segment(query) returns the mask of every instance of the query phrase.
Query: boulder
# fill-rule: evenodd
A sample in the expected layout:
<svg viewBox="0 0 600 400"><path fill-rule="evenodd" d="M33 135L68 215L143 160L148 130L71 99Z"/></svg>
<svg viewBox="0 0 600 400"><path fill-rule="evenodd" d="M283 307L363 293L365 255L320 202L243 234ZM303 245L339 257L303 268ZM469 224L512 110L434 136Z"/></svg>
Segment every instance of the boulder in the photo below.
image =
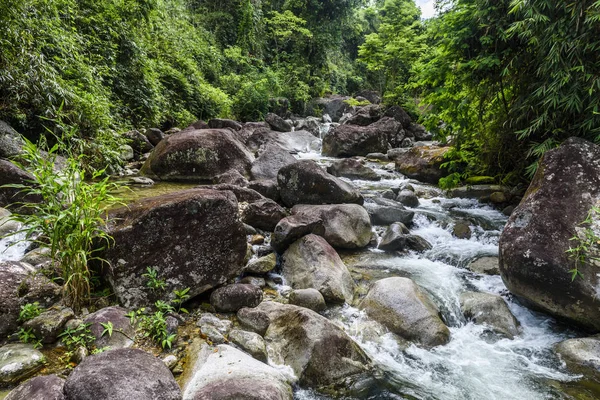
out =
<svg viewBox="0 0 600 400"><path fill-rule="evenodd" d="M583 374L587 376L594 376L597 380L600 376L600 337L596 336L591 337L575 338L565 340L555 345L555 351L566 364L571 371L578 374Z"/></svg>
<svg viewBox="0 0 600 400"><path fill-rule="evenodd" d="M491 194L496 192L500 192L509 191L509 189L505 187L500 185L482 184L463 186L453 189L449 193L450 197L467 198L479 199L482 198L490 198Z"/></svg>
<svg viewBox="0 0 600 400"><path fill-rule="evenodd" d="M244 269L244 272L248 273L261 274L265 274L275 269L277 261L275 252L267 255L250 262Z"/></svg>
<svg viewBox="0 0 600 400"><path fill-rule="evenodd" d="M371 104L358 109L350 118L349 117L345 123L355 125L366 126L371 124L379 120L383 114L383 110L381 106L376 104Z"/></svg>
<svg viewBox="0 0 600 400"><path fill-rule="evenodd" d="M151 178L169 181L179 181L200 182L211 181L217 176L230 170L235 170L243 174L248 172L254 159L252 155L230 130L222 129L207 129L205 130L184 131L168 136L158 144L140 170L140 174L145 175Z"/></svg>
<svg viewBox="0 0 600 400"><path fill-rule="evenodd" d="M253 190L257 192L261 195L272 200L276 201L280 201L280 195L278 186L276 178L274 179L269 179L257 180L249 182L248 188Z"/></svg>
<svg viewBox="0 0 600 400"><path fill-rule="evenodd" d="M243 269L247 246L244 228L237 215L238 207L236 199L230 192L205 189L191 189L145 199L111 211L109 215L108 233L114 238L114 244L100 255L110 263L111 268L105 268L104 273L121 305L129 308L152 304L158 299L167 300L172 291L190 287L189 295L193 297L238 275ZM148 287L148 282L144 275L149 267L158 271L158 278L167 283L164 290L154 290Z"/></svg>
<svg viewBox="0 0 600 400"><path fill-rule="evenodd" d="M419 141L430 141L433 137L432 133L426 131L425 127L423 125L411 123L407 128L406 126L406 132L407 136L413 137Z"/></svg>
<svg viewBox="0 0 600 400"><path fill-rule="evenodd" d="M600 218L593 208L600 206L600 147L579 138L570 138L558 148L548 151L540 161L537 171L522 201L512 214L500 238L500 273L505 284L512 293L536 307L557 316L596 331L600 331L600 309L598 305L598 290L600 279L597 273L600 264L593 258L600 256L595 243L589 247L589 253L585 254L587 261L578 265L579 275L572 278L571 270L576 266L575 256L567 250L587 242L589 232L598 232L600 228ZM582 225L583 220L589 220L592 224Z"/></svg>
<svg viewBox="0 0 600 400"><path fill-rule="evenodd" d="M190 378L183 384L183 400L292 400L292 389L286 377L276 369L255 359L239 350L227 345L220 345L213 347L206 345L197 345L189 363L192 369Z"/></svg>
<svg viewBox="0 0 600 400"><path fill-rule="evenodd" d="M224 184L237 186L242 187L246 187L249 182L241 173L236 170L230 170L218 175L213 179L213 183L218 184Z"/></svg>
<svg viewBox="0 0 600 400"><path fill-rule="evenodd" d="M362 97L369 101L369 102L373 104L377 104L381 103L381 96L379 92L371 90L362 90L355 94L356 97Z"/></svg>
<svg viewBox="0 0 600 400"><path fill-rule="evenodd" d="M304 236L310 233L315 234L323 237L325 233L325 227L323 219L317 219L312 215L297 214L281 219L275 228L271 237L271 245L277 252L282 253L294 242Z"/></svg>
<svg viewBox="0 0 600 400"><path fill-rule="evenodd" d="M266 123L275 131L284 132L288 132L292 131L293 127L289 123L279 116L273 113L267 113L264 118Z"/></svg>
<svg viewBox="0 0 600 400"><path fill-rule="evenodd" d="M228 128L234 131L240 131L242 128L242 124L236 121L228 119L220 119L216 118L218 119L212 119L208 121L208 127L212 129L226 129Z"/></svg>
<svg viewBox="0 0 600 400"><path fill-rule="evenodd" d="M239 322L242 327L263 336L267 330L270 323L270 319L267 313L258 309L254 308L241 308L236 315Z"/></svg>
<svg viewBox="0 0 600 400"><path fill-rule="evenodd" d="M337 384L341 384L347 387L350 382L360 378L370 371L371 361L361 348L339 327L314 311L305 308L271 302L263 302L258 308L269 316L270 324L264 338L266 342L269 359L272 363L291 367L294 373L299 379L300 385L318 387Z"/></svg>
<svg viewBox="0 0 600 400"><path fill-rule="evenodd" d="M340 157L365 156L370 153L384 153L399 140L403 140L402 127L397 121L387 117L367 126L362 126L346 124L341 125L335 128L326 135L323 140L322 154L327 156Z"/></svg>
<svg viewBox="0 0 600 400"><path fill-rule="evenodd" d="M386 117L390 117L394 119L401 124L404 129L406 129L410 127L412 121L409 115L402 107L398 106L393 106L388 108L383 115Z"/></svg>
<svg viewBox="0 0 600 400"><path fill-rule="evenodd" d="M198 188L210 189L214 190L223 191L227 191L232 192L238 202L254 202L264 200L264 197L259 193L252 189L238 186L231 184L222 184L224 183L210 186L198 186Z"/></svg>
<svg viewBox="0 0 600 400"><path fill-rule="evenodd" d="M321 140L313 135L309 131L302 130L291 132L281 132L271 131L267 129L257 129L246 142L247 146L253 151L256 151L269 145L277 145L281 147L285 150L291 153L318 151L321 145Z"/></svg>
<svg viewBox="0 0 600 400"><path fill-rule="evenodd" d="M12 213L8 210L0 207L0 237L7 236L17 231L21 228L21 224L11 218Z"/></svg>
<svg viewBox="0 0 600 400"><path fill-rule="evenodd" d="M358 307L365 310L368 316L385 326L391 331L408 340L415 341L423 346L430 347L446 344L449 340L450 334L449 330L441 319L439 310L424 290L408 278L394 277L376 281Z"/></svg>
<svg viewBox="0 0 600 400"><path fill-rule="evenodd" d="M219 288L212 292L210 299L211 304L218 312L236 312L242 308L247 307L256 307L262 300L262 290L256 286L248 284L232 284Z"/></svg>
<svg viewBox="0 0 600 400"><path fill-rule="evenodd" d="M444 156L450 149L450 147L422 146L420 147L414 147L395 158L396 166L396 170L403 174L409 178L418 180L422 182L437 184L439 179L447 175L447 171L440 166L446 161Z"/></svg>
<svg viewBox="0 0 600 400"><path fill-rule="evenodd" d="M263 277L247 276L238 281L240 282L238 283L249 284L262 288L266 287L266 282L264 278Z"/></svg>
<svg viewBox="0 0 600 400"><path fill-rule="evenodd" d="M315 101L316 105L322 108L322 114L330 117L330 121L338 122L342 116L346 113L350 112L353 108L346 102L352 98L348 96L333 95L324 98L316 99Z"/></svg>
<svg viewBox="0 0 600 400"><path fill-rule="evenodd" d="M283 255L282 273L287 283L294 289L302 289L313 288L321 292L326 301L341 303L346 302L350 304L353 300L355 285L348 270L334 249L320 236L309 234L300 239L292 244Z"/></svg>
<svg viewBox="0 0 600 400"><path fill-rule="evenodd" d="M315 117L310 117L310 116L306 118L298 120L295 127L299 130L305 130L309 132L316 137L320 137L321 131L321 123L319 119Z"/></svg>
<svg viewBox="0 0 600 400"><path fill-rule="evenodd" d="M19 134L8 124L5 122L0 120L0 158L5 158L9 159L19 155L22 151L23 144L23 140Z"/></svg>
<svg viewBox="0 0 600 400"><path fill-rule="evenodd" d="M55 375L48 375L44 376L38 376L30 379L20 385L9 393L3 400L64 400L63 388L64 386L65 380Z"/></svg>
<svg viewBox="0 0 600 400"><path fill-rule="evenodd" d="M157 128L150 128L146 130L145 134L148 140L153 146L157 146L165 137L164 133L159 129Z"/></svg>
<svg viewBox="0 0 600 400"><path fill-rule="evenodd" d="M62 290L59 286L37 272L31 265L20 262L6 261L0 263L0 316L0 337L5 337L16 330L18 325L18 319L21 306L30 303L39 302L42 307L48 307L61 299Z"/></svg>
<svg viewBox="0 0 600 400"><path fill-rule="evenodd" d="M29 344L17 343L19 344L8 344L0 347L0 387L8 385L14 385L33 375L43 367L44 359L44 355L39 351L35 349Z"/></svg>
<svg viewBox="0 0 600 400"><path fill-rule="evenodd" d="M242 213L242 221L247 224L261 230L272 232L275 228L279 221L287 216L287 212L281 206L271 199L264 199L249 204Z"/></svg>
<svg viewBox="0 0 600 400"><path fill-rule="evenodd" d="M395 222L400 222L406 225L408 225L412 223L414 216L414 212L406 209L401 203L391 200L380 198L382 199L375 198L370 201L365 203L364 206L370 216L372 225L389 225Z"/></svg>
<svg viewBox="0 0 600 400"><path fill-rule="evenodd" d="M406 236L406 246L408 249L420 252L426 251L432 249L432 245L425 239L418 235L414 235L410 234Z"/></svg>
<svg viewBox="0 0 600 400"><path fill-rule="evenodd" d="M400 222L395 222L388 227L384 233L378 246L379 250L390 251L403 251L406 247L406 237L409 232L408 228L404 224Z"/></svg>
<svg viewBox="0 0 600 400"><path fill-rule="evenodd" d="M350 179L354 179L376 181L380 180L381 178L374 170L366 166L359 160L355 158L347 158L333 162L332 165L327 168L327 172L336 177L344 177Z"/></svg>
<svg viewBox="0 0 600 400"><path fill-rule="evenodd" d="M278 172L282 167L295 163L296 159L286 150L276 144L268 144L253 163L251 169L251 175L253 180L266 179L276 179Z"/></svg>
<svg viewBox="0 0 600 400"><path fill-rule="evenodd" d="M487 326L494 332L502 336L512 339L519 333L519 324L502 297L494 294L477 292L466 292L461 294L460 299L461 309L465 317L477 324L482 324Z"/></svg>
<svg viewBox="0 0 600 400"><path fill-rule="evenodd" d="M0 207L3 207L22 212L32 211L24 209L19 210L20 203L40 203L42 200L41 196L37 195L27 194L22 193L22 189L18 188L7 187L4 185L32 185L32 181L34 181L34 177L11 162L6 160L0 159Z"/></svg>
<svg viewBox="0 0 600 400"><path fill-rule="evenodd" d="M269 125L265 122L247 122L242 125L242 130L236 132L237 137L245 144L251 136L257 131L261 129L266 130L270 130Z"/></svg>
<svg viewBox="0 0 600 400"><path fill-rule="evenodd" d="M317 312L322 311L326 309L326 304L325 300L323 296L317 289L311 288L301 289L294 290L290 293L289 298L289 304L295 305L301 307L307 308Z"/></svg>
<svg viewBox="0 0 600 400"><path fill-rule="evenodd" d="M197 120L197 121L193 123L184 129L185 130L208 129L210 128L207 122L206 122L202 120Z"/></svg>
<svg viewBox="0 0 600 400"><path fill-rule="evenodd" d="M452 233L456 238L463 239L470 239L472 234L471 229L471 227L469 222L464 220L458 220L460 221L456 221L452 229Z"/></svg>
<svg viewBox="0 0 600 400"><path fill-rule="evenodd" d="M131 319L125 315L129 312L125 309L117 306L109 306L101 309L85 317L84 323L89 324L89 328L91 332L96 338L95 342L96 348L103 348L107 347L111 349L127 348L132 346L134 343L133 339L136 334L136 327L131 324ZM101 324L111 323L113 328L112 335L103 334L105 328Z"/></svg>
<svg viewBox="0 0 600 400"><path fill-rule="evenodd" d="M336 248L351 249L359 248L367 246L371 239L372 233L372 229L369 216L367 212L362 206L355 204L338 204L334 205L297 205L292 208L292 214L297 215L303 220L323 221L323 225L325 229L323 234L311 232L323 237L330 245Z"/></svg>
<svg viewBox="0 0 600 400"><path fill-rule="evenodd" d="M149 141L148 137L136 130L132 130L125 133L123 135L127 140L128 144L131 146L137 156L150 152L154 147L150 141Z"/></svg>
<svg viewBox="0 0 600 400"><path fill-rule="evenodd" d="M86 357L70 374L64 386L65 400L93 400L100 399L123 400L145 400L149 399L176 400L181 400L181 391L172 374L162 361L150 354L138 349L115 349Z"/></svg>
<svg viewBox="0 0 600 400"><path fill-rule="evenodd" d="M36 317L27 321L23 324L23 328L31 330L35 335L39 339L44 343L54 343L68 321L75 317L73 310L70 308L53 308L40 314Z"/></svg>
<svg viewBox="0 0 600 400"><path fill-rule="evenodd" d="M237 329L230 331L228 337L229 341L242 350L256 359L263 362L267 362L267 357L266 346L263 338L258 334L254 332L249 332Z"/></svg>
<svg viewBox="0 0 600 400"><path fill-rule="evenodd" d="M482 257L473 261L469 264L467 268L471 271L479 274L490 275L500 275L499 266L499 261L498 257Z"/></svg>
<svg viewBox="0 0 600 400"><path fill-rule="evenodd" d="M414 208L419 206L419 200L415 193L412 191L408 190L404 189L406 190L401 190L397 195L395 200L403 204L404 206Z"/></svg>
<svg viewBox="0 0 600 400"><path fill-rule="evenodd" d="M203 313L197 323L201 330L202 334L206 336L211 342L217 344L221 344L227 342L224 335L227 335L231 330L232 325L231 321L225 319L221 319L212 314L208 313Z"/></svg>
<svg viewBox="0 0 600 400"><path fill-rule="evenodd" d="M284 204L290 207L297 204L329 204L352 203L362 204L363 198L361 194L351 185L323 171L314 161L308 160L303 160L284 167L280 169L277 177L281 198Z"/></svg>

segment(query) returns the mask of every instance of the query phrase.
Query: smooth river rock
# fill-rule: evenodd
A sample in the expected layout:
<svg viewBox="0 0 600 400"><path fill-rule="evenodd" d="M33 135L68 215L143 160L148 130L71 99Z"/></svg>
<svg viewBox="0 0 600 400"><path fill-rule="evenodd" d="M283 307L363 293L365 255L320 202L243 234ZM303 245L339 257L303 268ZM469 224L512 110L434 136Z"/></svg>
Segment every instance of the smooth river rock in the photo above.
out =
<svg viewBox="0 0 600 400"><path fill-rule="evenodd" d="M3 400L64 400L64 395L63 391L65 380L55 375L47 375L43 376L36 376L26 381L10 392Z"/></svg>
<svg viewBox="0 0 600 400"><path fill-rule="evenodd" d="M519 323L509 309L506 303L502 297L494 294L478 292L466 292L461 294L460 299L461 309L465 317L477 324L482 324L487 326L494 332L510 339L512 339L519 334Z"/></svg>

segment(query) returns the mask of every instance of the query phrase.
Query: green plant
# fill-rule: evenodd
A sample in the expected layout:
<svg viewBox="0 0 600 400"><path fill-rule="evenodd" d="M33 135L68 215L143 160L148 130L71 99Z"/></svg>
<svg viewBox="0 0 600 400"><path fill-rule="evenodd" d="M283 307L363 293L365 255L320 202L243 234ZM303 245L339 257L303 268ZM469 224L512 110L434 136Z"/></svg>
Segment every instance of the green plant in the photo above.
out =
<svg viewBox="0 0 600 400"><path fill-rule="evenodd" d="M188 314L188 310L182 307L183 303L189 299L190 297L188 293L190 289L189 287L181 290L174 290L173 293L175 297L172 301L172 302L175 306L178 313L181 312Z"/></svg>
<svg viewBox="0 0 600 400"><path fill-rule="evenodd" d="M80 167L81 156L73 153L63 138L56 138L57 143L49 149L43 136L37 146L25 139L20 162L15 162L21 167L29 171L33 177L32 181L22 184L14 184L5 186L19 189L27 200L17 204L25 213L13 213L10 218L22 224L26 237L43 248L49 248L51 258L61 272L63 283L63 297L66 304L78 310L89 300L91 288L90 282L91 274L87 263L92 260L101 260L96 254L110 244L112 239L102 227L106 225L105 210L120 200L110 193L117 190L117 184L109 182L107 178L100 179L105 170L95 171L89 178ZM61 170L56 167L60 151L68 156Z"/></svg>
<svg viewBox="0 0 600 400"><path fill-rule="evenodd" d="M585 220L580 223L581 228L576 229L576 233L570 240L577 244L574 246L569 246L567 252L574 263L574 267L568 271L571 275L571 280L573 281L578 277L584 277L580 270L582 266L592 261L600 261L600 257L596 256L599 252L600 248L600 237L593 228L592 225L600 214L600 207L592 207Z"/></svg>
<svg viewBox="0 0 600 400"><path fill-rule="evenodd" d="M26 329L22 327L17 333L20 341L24 343L31 343L35 349L43 347L42 346L42 341L36 337L31 328Z"/></svg>
<svg viewBox="0 0 600 400"><path fill-rule="evenodd" d="M113 331L113 325L111 321L107 321L109 322L103 323L101 322L100 324L104 329L101 334L101 336L109 335L108 336L108 337L112 337Z"/></svg>
<svg viewBox="0 0 600 400"><path fill-rule="evenodd" d="M149 280L146 285L150 288L154 290L163 290L166 286L166 281L159 278L157 269L152 267L147 267L147 272L141 275Z"/></svg>
<svg viewBox="0 0 600 400"><path fill-rule="evenodd" d="M164 349L171 348L173 343L177 336L176 334L169 334L166 319L168 314L175 311L172 305L161 300L157 300L154 305L157 311L152 312L147 312L147 308L142 308L137 310L133 310L126 314L133 325L137 325L138 331L143 338L148 338L159 345ZM182 291L183 297L188 293L183 289Z"/></svg>
<svg viewBox="0 0 600 400"><path fill-rule="evenodd" d="M96 339L89 328L91 324L87 323L83 323L74 328L68 328L64 330L58 337L61 339L65 346L69 351L74 351L80 347L84 347L90 351L95 348L94 343Z"/></svg>
<svg viewBox="0 0 600 400"><path fill-rule="evenodd" d="M35 302L33 303L28 303L24 305L21 305L19 314L18 321L24 322L32 319L40 315L44 311L44 307L40 307L39 302Z"/></svg>
<svg viewBox="0 0 600 400"><path fill-rule="evenodd" d="M361 106L365 106L371 104L368 100L366 100L360 101L354 98L349 98L351 99L344 100L344 104L345 103L352 107Z"/></svg>

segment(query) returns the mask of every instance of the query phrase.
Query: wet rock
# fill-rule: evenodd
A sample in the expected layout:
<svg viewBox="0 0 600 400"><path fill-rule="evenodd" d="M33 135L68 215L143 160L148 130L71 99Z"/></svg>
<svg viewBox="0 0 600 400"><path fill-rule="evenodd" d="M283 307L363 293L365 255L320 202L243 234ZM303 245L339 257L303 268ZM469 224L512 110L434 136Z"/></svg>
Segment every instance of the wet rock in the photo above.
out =
<svg viewBox="0 0 600 400"><path fill-rule="evenodd" d="M472 292L466 292L461 294L460 299L461 309L465 317L477 324L482 324L487 326L493 331L512 340L519 333L518 322L511 312L501 296L488 293Z"/></svg>
<svg viewBox="0 0 600 400"><path fill-rule="evenodd" d="M206 399L215 400L292 400L292 390L287 378L274 368L255 359L239 350L227 345L221 345L214 347L203 345L194 350L193 360L188 364L192 366L191 376L183 385L183 400L202 400Z"/></svg>
<svg viewBox="0 0 600 400"><path fill-rule="evenodd" d="M388 154L380 153L368 153L365 158L368 160L383 161L388 161L389 159L387 155Z"/></svg>
<svg viewBox="0 0 600 400"><path fill-rule="evenodd" d="M154 185L154 181L152 179L145 177L132 177L128 179L127 184L130 185L146 186L150 186Z"/></svg>
<svg viewBox="0 0 600 400"><path fill-rule="evenodd" d="M323 237L330 245L336 248L351 249L364 247L368 245L370 241L372 233L372 229L369 216L366 210L362 206L355 204L338 204L334 205L322 205L318 206L310 205L297 205L292 208L292 213L299 216L302 220L311 219L315 221L322 220L325 230L323 234L311 232Z"/></svg>
<svg viewBox="0 0 600 400"><path fill-rule="evenodd" d="M128 145L124 144L124 145L119 146L118 150L119 152L119 156L120 160L125 161L129 161L134 159L134 151L132 147Z"/></svg>
<svg viewBox="0 0 600 400"><path fill-rule="evenodd" d="M0 159L0 207L4 207L14 211L27 212L28 210L23 209L19 210L19 203L38 203L42 201L41 196L22 193L22 189L18 188L7 187L6 185L21 185L30 186L35 177L23 170L11 162L7 160Z"/></svg>
<svg viewBox="0 0 600 400"><path fill-rule="evenodd" d="M11 219L11 214L12 214L9 210L0 207L0 238L20 230L21 224Z"/></svg>
<svg viewBox="0 0 600 400"><path fill-rule="evenodd" d="M370 317L384 325L391 331L408 340L415 341L427 347L431 347L446 344L449 340L450 332L439 316L439 310L429 297L427 293L410 279L398 277L384 278L374 283L367 295L360 304L360 308L365 310Z"/></svg>
<svg viewBox="0 0 600 400"><path fill-rule="evenodd" d="M342 116L346 113L351 112L353 108L346 102L352 98L348 96L333 95L327 97L314 100L317 106L322 108L323 112L323 122L338 122ZM325 116L330 117L325 119Z"/></svg>
<svg viewBox="0 0 600 400"><path fill-rule="evenodd" d="M264 199L249 204L242 213L242 221L247 224L262 230L272 232L275 228L279 221L287 216L287 212L279 205L271 199Z"/></svg>
<svg viewBox="0 0 600 400"><path fill-rule="evenodd" d="M297 204L330 204L353 203L362 204L363 198L359 192L351 185L323 171L315 162L308 160L303 160L284 167L279 170L278 177L278 185L280 189L281 198L284 204L290 207Z"/></svg>
<svg viewBox="0 0 600 400"><path fill-rule="evenodd" d="M363 126L344 124L335 128L326 135L323 140L322 154L327 156L340 157L364 156L370 153L386 153L390 147L398 140L402 141L403 137L400 133L403 132L400 123L390 118L382 118L382 119L368 126Z"/></svg>
<svg viewBox="0 0 600 400"><path fill-rule="evenodd" d="M150 354L138 349L115 349L86 357L70 374L64 386L65 400L90 400L103 399L126 400L145 400L149 399L176 400L181 399L181 391L169 369L158 359Z"/></svg>
<svg viewBox="0 0 600 400"><path fill-rule="evenodd" d="M259 201L265 198L259 193L249 188L242 187L230 184L217 184L210 186L200 186L197 188L202 188L223 191L229 191L233 193L238 202L254 202Z"/></svg>
<svg viewBox="0 0 600 400"><path fill-rule="evenodd" d="M279 190L276 179L264 179L262 180L252 181L248 184L248 188L253 190L257 192L261 195L274 201L279 201L280 197Z"/></svg>
<svg viewBox="0 0 600 400"><path fill-rule="evenodd" d="M499 261L498 257L481 257L474 261L469 264L467 268L473 272L480 274L489 275L500 275L499 266Z"/></svg>
<svg viewBox="0 0 600 400"><path fill-rule="evenodd" d="M243 269L247 246L244 228L237 216L238 206L234 196L229 192L204 189L190 189L134 202L127 207L114 210L110 212L108 231L114 239L114 244L100 256L110 262L111 268L104 271L107 278L120 304L126 307L136 307L152 304L158 299L168 300L168 295L174 291L190 287L189 295L193 297L238 275ZM166 282L164 292L150 289L144 276L149 266L158 272L158 278Z"/></svg>
<svg viewBox="0 0 600 400"><path fill-rule="evenodd" d="M295 163L296 159L286 150L276 144L268 144L251 166L251 170L252 180L269 179L277 180L278 171L283 167Z"/></svg>
<svg viewBox="0 0 600 400"><path fill-rule="evenodd" d="M323 237L325 233L325 226L322 219L316 219L311 215L306 215L298 214L289 216L283 219L277 224L271 237L271 245L277 252L282 253L294 242L307 234L312 233Z"/></svg>
<svg viewBox="0 0 600 400"><path fill-rule="evenodd" d="M321 237L313 234L309 234L295 242L289 247L283 255L283 261L282 274L290 286L295 289L315 288L322 294L326 301L335 302L352 302L355 286L348 270L334 249Z"/></svg>
<svg viewBox="0 0 600 400"><path fill-rule="evenodd" d="M447 171L441 168L441 164L446 161L444 156L450 149L450 147L424 146L420 147L414 147L395 158L396 164L396 170L412 179L416 179L422 182L437 184L439 179L447 175Z"/></svg>
<svg viewBox="0 0 600 400"><path fill-rule="evenodd" d="M249 284L262 288L266 287L266 283L264 278L251 276L247 276L243 278L242 278L239 283L245 284Z"/></svg>
<svg viewBox="0 0 600 400"><path fill-rule="evenodd" d="M419 206L419 200L417 196L415 195L414 191L406 190L401 190L398 194L395 200L403 204L404 206L414 208Z"/></svg>
<svg viewBox="0 0 600 400"><path fill-rule="evenodd" d="M432 245L425 239L418 235L414 235L410 234L406 236L406 246L408 249L420 252L426 251L432 249Z"/></svg>
<svg viewBox="0 0 600 400"><path fill-rule="evenodd" d="M489 197L490 201L495 204L501 204L505 203L509 200L507 196L504 192L493 192Z"/></svg>
<svg viewBox="0 0 600 400"><path fill-rule="evenodd" d="M403 128L408 128L411 124L412 120L408 113L400 106L392 106L385 111L384 116L393 118L401 124Z"/></svg>
<svg viewBox="0 0 600 400"><path fill-rule="evenodd" d="M410 150L409 149L403 148L393 148L388 150L386 154L389 160L395 161L397 159L401 157L406 153ZM394 166L395 168L395 163Z"/></svg>
<svg viewBox="0 0 600 400"><path fill-rule="evenodd" d="M229 341L256 359L263 362L267 362L267 357L266 346L263 338L258 334L254 332L248 332L236 329L231 331L228 337Z"/></svg>
<svg viewBox="0 0 600 400"><path fill-rule="evenodd" d="M367 202L364 206L370 216L372 225L389 225L395 222L401 222L406 225L411 224L414 217L414 212L408 210L400 203L395 201L384 199L372 199L372 202Z"/></svg>
<svg viewBox="0 0 600 400"><path fill-rule="evenodd" d="M42 368L44 357L40 351L34 349L31 344L8 344L0 347L0 386L11 385L17 384L35 373Z"/></svg>
<svg viewBox="0 0 600 400"><path fill-rule="evenodd" d="M326 309L326 303L324 298L322 294L317 289L311 288L301 289L294 290L290 293L289 298L289 303L297 306L307 308L317 312L322 311Z"/></svg>
<svg viewBox="0 0 600 400"><path fill-rule="evenodd" d="M96 339L95 344L97 348L103 348L107 347L112 349L127 348L133 345L136 332L135 326L132 325L130 318L125 315L129 312L125 309L117 306L112 306L103 308L85 317L84 323L90 324L89 329ZM106 324L109 322L113 325L112 335L103 334L105 329L102 323Z"/></svg>
<svg viewBox="0 0 600 400"><path fill-rule="evenodd" d="M51 309L42 313L36 317L24 323L23 326L26 329L30 329L35 334L36 338L41 339L43 343L54 343L67 322L75 317L72 308L61 308L59 309Z"/></svg>
<svg viewBox="0 0 600 400"><path fill-rule="evenodd" d="M169 181L181 181L200 182L211 181L217 176L232 169L244 174L248 172L254 159L252 155L230 130L222 129L208 129L206 130L184 131L171 135L160 142L153 151L140 170L140 174L148 176L153 179L157 179Z"/></svg>
<svg viewBox="0 0 600 400"><path fill-rule="evenodd" d="M500 185L482 184L474 185L463 186L453 189L449 193L450 197L469 198L477 199L484 198L490 198L491 194L498 192L502 192L510 190L505 187Z"/></svg>
<svg viewBox="0 0 600 400"><path fill-rule="evenodd" d="M236 121L228 119L220 119L216 118L218 119L212 119L208 121L208 124L209 128L214 129L226 129L228 128L233 130L234 131L240 131L242 128L242 124Z"/></svg>
<svg viewBox="0 0 600 400"><path fill-rule="evenodd" d="M42 275L35 272L37 272L31 265L20 262L6 261L0 263L0 316L0 337L5 337L16 330L18 326L18 319L21 306L30 303L39 302L42 307L47 307L55 303L61 299L61 288Z"/></svg>
<svg viewBox="0 0 600 400"><path fill-rule="evenodd" d="M582 374L586 376L590 376L600 377L600 337L596 336L570 339L565 340L555 345L555 350L571 371L575 373Z"/></svg>
<svg viewBox="0 0 600 400"><path fill-rule="evenodd" d="M472 234L471 232L470 223L467 221L458 221L454 224L452 232L454 236L460 239L470 239Z"/></svg>
<svg viewBox="0 0 600 400"><path fill-rule="evenodd" d="M0 121L0 157L3 158L9 159L19 155L22 151L23 144L23 140L19 134L10 125L3 121Z"/></svg>
<svg viewBox="0 0 600 400"><path fill-rule="evenodd" d="M126 139L128 143L132 148L135 154L139 156L140 155L150 152L154 147L150 141L149 141L148 137L136 130L132 130L123 134Z"/></svg>
<svg viewBox="0 0 600 400"><path fill-rule="evenodd" d="M3 400L64 400L63 388L64 386L65 380L55 375L47 375L45 376L37 376L23 383L9 393Z"/></svg>
<svg viewBox="0 0 600 400"><path fill-rule="evenodd" d="M259 258L251 262L244 268L244 272L248 273L261 274L265 274L273 270L276 266L277 261L275 252Z"/></svg>
<svg viewBox="0 0 600 400"><path fill-rule="evenodd" d="M263 336L267 330L270 323L270 319L265 312L255 308L241 308L237 313L237 317L239 322L242 327Z"/></svg>
<svg viewBox="0 0 600 400"><path fill-rule="evenodd" d="M273 113L267 113L264 118L265 120L274 131L284 132L288 132L292 131L293 127L289 123L279 116Z"/></svg>
<svg viewBox="0 0 600 400"><path fill-rule="evenodd" d="M316 137L320 137L321 124L319 119L315 117L309 117L297 121L296 129L300 130L304 130L308 131Z"/></svg>
<svg viewBox="0 0 600 400"><path fill-rule="evenodd" d="M377 121L382 117L383 111L382 107L376 104L370 104L361 108L349 118L347 119L345 123L355 125L366 126L371 124Z"/></svg>
<svg viewBox="0 0 600 400"><path fill-rule="evenodd" d="M395 222L389 226L384 233L380 242L378 248L385 251L403 251L406 247L406 236L409 232L408 228L404 224L400 222Z"/></svg>
<svg viewBox="0 0 600 400"><path fill-rule="evenodd" d="M253 133L251 137L247 140L246 144L252 151L256 151L269 145L277 145L281 147L285 150L291 153L315 151L319 150L321 144L321 140L312 135L310 132L302 130L291 132L278 132L265 129L259 129Z"/></svg>
<svg viewBox="0 0 600 400"><path fill-rule="evenodd" d="M214 315L209 313L203 313L197 323L200 328L202 333L206 336L208 340L215 344L220 344L228 342L225 336L230 332L232 325L231 321L223 319L223 321Z"/></svg>
<svg viewBox="0 0 600 400"><path fill-rule="evenodd" d="M506 206L502 211L503 214L509 217L510 217L515 208L514 206Z"/></svg>
<svg viewBox="0 0 600 400"><path fill-rule="evenodd" d="M219 312L236 312L242 308L247 307L256 307L262 300L262 291L260 288L253 285L245 284L231 284L217 289L211 294L210 301L212 306Z"/></svg>
<svg viewBox="0 0 600 400"><path fill-rule="evenodd" d="M344 177L349 179L353 179L377 181L382 178L372 169L364 165L359 159L353 158L348 158L333 162L333 164L327 168L327 171L334 176L339 177Z"/></svg>
<svg viewBox="0 0 600 400"><path fill-rule="evenodd" d="M241 174L236 170L231 170L218 175L213 179L213 183L220 184L226 184L244 187L248 186L248 180Z"/></svg>
<svg viewBox="0 0 600 400"><path fill-rule="evenodd" d="M363 351L344 331L324 317L309 309L291 305L287 305L271 302L263 302L258 308L269 316L271 322L265 336L269 358L275 364L290 366L299 380L299 384L314 387L319 387L343 382L347 385L352 381L358 379L370 370L370 359Z"/></svg>
<svg viewBox="0 0 600 400"><path fill-rule="evenodd" d="M596 331L600 331L600 309L598 305L598 264L592 259L600 255L593 245L587 255L588 261L577 268L582 275L573 279L570 271L575 265L571 254L566 251L577 242L571 239L575 235L585 241L585 227L580 224L591 215L590 229L598 233L600 226L600 217L592 211L592 207L600 205L600 147L582 139L570 138L558 148L546 152L522 201L512 214L500 238L500 273L505 284L512 293L534 306L561 318Z"/></svg>
<svg viewBox="0 0 600 400"><path fill-rule="evenodd" d="M160 129L156 128L150 128L146 130L145 134L148 140L153 146L157 146L164 138L165 136L163 132Z"/></svg>

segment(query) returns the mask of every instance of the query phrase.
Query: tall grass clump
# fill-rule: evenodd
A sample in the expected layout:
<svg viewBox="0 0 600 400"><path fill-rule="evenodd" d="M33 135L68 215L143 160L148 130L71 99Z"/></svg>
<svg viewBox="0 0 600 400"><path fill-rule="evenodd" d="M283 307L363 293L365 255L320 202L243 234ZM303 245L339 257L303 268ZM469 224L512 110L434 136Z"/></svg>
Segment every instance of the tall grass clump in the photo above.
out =
<svg viewBox="0 0 600 400"><path fill-rule="evenodd" d="M33 179L25 184L16 184L8 186L20 189L27 199L38 199L40 202L25 202L17 204L22 212L13 214L10 218L22 224L22 232L26 233L26 238L41 247L50 249L50 255L62 281L64 303L78 310L89 301L91 291L89 262L94 259L98 260L97 253L111 244L112 238L103 228L106 224L106 209L119 201L112 194L117 188L115 183L111 183L105 175L104 169L88 173L81 167L85 155L73 153L65 137L57 138L51 149L43 135L37 145L25 139L23 152L16 164L32 174ZM66 135L74 135L77 128L70 128ZM62 152L66 157L59 156Z"/></svg>

